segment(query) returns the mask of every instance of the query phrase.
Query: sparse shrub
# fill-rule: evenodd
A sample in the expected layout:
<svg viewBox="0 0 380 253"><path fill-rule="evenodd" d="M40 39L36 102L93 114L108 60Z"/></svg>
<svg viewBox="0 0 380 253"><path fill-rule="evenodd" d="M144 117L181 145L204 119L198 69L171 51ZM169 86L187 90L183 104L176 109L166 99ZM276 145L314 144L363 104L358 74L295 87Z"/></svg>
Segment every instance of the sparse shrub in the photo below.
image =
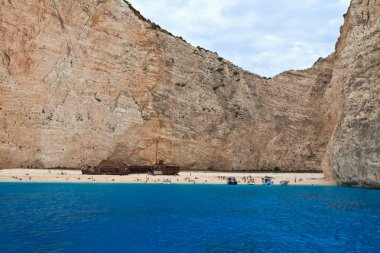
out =
<svg viewBox="0 0 380 253"><path fill-rule="evenodd" d="M178 87L185 87L186 85L186 83L182 83L178 82L174 84Z"/></svg>

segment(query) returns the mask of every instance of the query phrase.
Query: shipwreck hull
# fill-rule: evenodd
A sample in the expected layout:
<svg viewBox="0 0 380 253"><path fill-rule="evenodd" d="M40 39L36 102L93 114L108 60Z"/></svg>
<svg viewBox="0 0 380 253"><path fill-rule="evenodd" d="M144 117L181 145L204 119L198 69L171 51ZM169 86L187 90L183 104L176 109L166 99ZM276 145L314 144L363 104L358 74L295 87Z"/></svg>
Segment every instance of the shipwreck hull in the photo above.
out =
<svg viewBox="0 0 380 253"><path fill-rule="evenodd" d="M124 164L118 165L109 166L100 165L97 167L87 167L82 169L82 174L93 175L117 175L140 174L164 175L177 175L180 171L180 166L172 165L167 165L160 161L159 163L152 166L128 166Z"/></svg>

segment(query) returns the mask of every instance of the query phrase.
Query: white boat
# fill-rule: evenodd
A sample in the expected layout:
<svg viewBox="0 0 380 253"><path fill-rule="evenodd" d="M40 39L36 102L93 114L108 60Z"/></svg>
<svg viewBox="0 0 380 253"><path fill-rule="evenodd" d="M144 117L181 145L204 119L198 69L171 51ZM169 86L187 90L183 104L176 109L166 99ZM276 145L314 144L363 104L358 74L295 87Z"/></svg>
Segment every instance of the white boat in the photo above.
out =
<svg viewBox="0 0 380 253"><path fill-rule="evenodd" d="M171 180L169 179L164 179L163 182L163 184L171 184Z"/></svg>
<svg viewBox="0 0 380 253"><path fill-rule="evenodd" d="M272 185L274 184L273 180L273 177L270 177L266 176L262 178L262 184L268 186Z"/></svg>

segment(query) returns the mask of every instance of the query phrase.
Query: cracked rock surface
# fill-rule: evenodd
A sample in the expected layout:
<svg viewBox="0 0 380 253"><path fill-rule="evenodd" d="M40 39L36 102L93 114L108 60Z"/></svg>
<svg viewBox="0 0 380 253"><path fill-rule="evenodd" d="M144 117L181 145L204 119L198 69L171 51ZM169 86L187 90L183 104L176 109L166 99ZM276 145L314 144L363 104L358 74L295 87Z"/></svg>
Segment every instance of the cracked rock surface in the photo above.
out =
<svg viewBox="0 0 380 253"><path fill-rule="evenodd" d="M336 47L334 68L331 83L325 94L325 100L328 107L327 114L334 126L334 130L330 139L325 157L322 164L325 174L333 178L339 183L358 186L380 187L380 28L380 0L352 0L350 7L345 17L345 22L341 30L341 34Z"/></svg>
<svg viewBox="0 0 380 253"><path fill-rule="evenodd" d="M211 170L248 170L321 171L341 183L374 186L380 182L379 155L379 81L380 37L379 0L352 0L335 53L324 59L320 59L308 70L288 71L269 79L247 72L208 50L193 47L180 38L175 37L144 18L133 7L120 0L50 0L30 1L0 0L0 168L21 167L49 168L54 167L79 167L83 165L96 165L103 161L121 161L131 165L145 165L155 163L156 155L168 163L180 164L184 169Z"/></svg>

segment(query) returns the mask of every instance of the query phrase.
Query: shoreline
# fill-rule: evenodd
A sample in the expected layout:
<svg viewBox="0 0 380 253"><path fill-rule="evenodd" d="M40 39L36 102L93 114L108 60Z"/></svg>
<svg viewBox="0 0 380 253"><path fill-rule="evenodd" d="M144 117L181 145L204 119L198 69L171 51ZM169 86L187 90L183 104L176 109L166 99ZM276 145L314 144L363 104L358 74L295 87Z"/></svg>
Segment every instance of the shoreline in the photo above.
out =
<svg viewBox="0 0 380 253"><path fill-rule="evenodd" d="M248 185L248 177L254 178L255 185L261 185L261 178L267 176L273 177L274 185L279 185L280 181L284 180L288 180L290 185L337 185L333 182L326 179L323 173L316 173L270 172L272 173L258 172L253 173L251 172L214 172L192 171L185 171L181 172L176 176L163 176L165 175L156 176L145 174L133 174L120 176L116 175L83 175L80 170L70 170L60 169L56 170L40 169L2 169L0 172L0 182L7 183L23 182L36 183L100 183L133 184L163 184L164 180L168 180L172 184L202 184L215 185L226 184L226 177L235 177L240 185Z"/></svg>

